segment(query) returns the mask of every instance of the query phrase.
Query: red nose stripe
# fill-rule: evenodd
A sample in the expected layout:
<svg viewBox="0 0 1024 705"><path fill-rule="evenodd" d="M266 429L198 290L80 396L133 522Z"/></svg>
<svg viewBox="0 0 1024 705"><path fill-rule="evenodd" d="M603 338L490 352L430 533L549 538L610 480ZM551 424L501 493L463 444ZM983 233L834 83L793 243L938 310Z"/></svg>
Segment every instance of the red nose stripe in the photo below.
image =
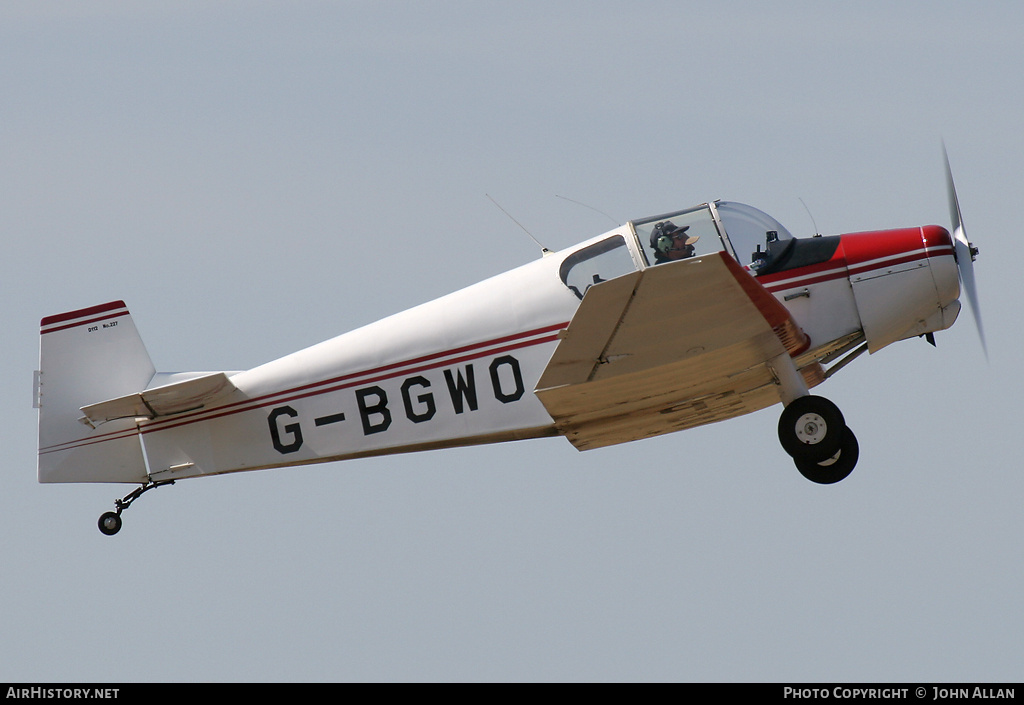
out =
<svg viewBox="0 0 1024 705"><path fill-rule="evenodd" d="M914 228L857 233L842 236L842 242L848 268L851 275L863 273L874 269L901 264L936 256L952 255L953 251L952 239L947 231L939 226L926 226Z"/></svg>
<svg viewBox="0 0 1024 705"><path fill-rule="evenodd" d="M947 230L939 226L931 225L922 227L843 234L841 244L830 261L800 268L793 269L757 278L767 289L774 293L831 280L860 275L876 270L934 257L954 255L954 248L952 238Z"/></svg>

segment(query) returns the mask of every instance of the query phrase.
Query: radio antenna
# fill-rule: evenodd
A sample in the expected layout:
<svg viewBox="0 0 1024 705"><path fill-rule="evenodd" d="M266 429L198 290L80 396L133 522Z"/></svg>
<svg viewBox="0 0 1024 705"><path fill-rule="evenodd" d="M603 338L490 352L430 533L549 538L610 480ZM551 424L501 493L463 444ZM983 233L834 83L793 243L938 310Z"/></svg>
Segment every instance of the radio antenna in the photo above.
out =
<svg viewBox="0 0 1024 705"><path fill-rule="evenodd" d="M621 224L614 218L608 214L594 207L576 200L572 199L556 194L556 197L576 204L584 207L594 211L605 216L617 225L621 226Z"/></svg>
<svg viewBox="0 0 1024 705"><path fill-rule="evenodd" d="M815 233L815 237L820 237L820 232L818 228L811 212L802 198L798 197L800 201L811 220L814 227Z"/></svg>
<svg viewBox="0 0 1024 705"><path fill-rule="evenodd" d="M535 243L538 247L540 247L544 256L551 254L551 251L540 243L523 225L510 214L488 194L485 194L489 200L527 234Z"/></svg>

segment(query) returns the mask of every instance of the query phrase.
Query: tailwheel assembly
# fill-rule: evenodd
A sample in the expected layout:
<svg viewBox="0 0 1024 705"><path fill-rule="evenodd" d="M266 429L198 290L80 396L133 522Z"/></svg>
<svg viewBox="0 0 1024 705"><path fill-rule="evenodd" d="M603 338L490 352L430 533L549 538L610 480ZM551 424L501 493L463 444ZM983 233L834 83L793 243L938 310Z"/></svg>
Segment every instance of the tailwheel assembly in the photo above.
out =
<svg viewBox="0 0 1024 705"><path fill-rule="evenodd" d="M98 527L101 533L110 536L117 534L122 526L121 513L145 492L162 486L174 484L175 480L167 480L163 481L152 481L145 483L124 497L115 501L115 511L103 513L99 518Z"/></svg>

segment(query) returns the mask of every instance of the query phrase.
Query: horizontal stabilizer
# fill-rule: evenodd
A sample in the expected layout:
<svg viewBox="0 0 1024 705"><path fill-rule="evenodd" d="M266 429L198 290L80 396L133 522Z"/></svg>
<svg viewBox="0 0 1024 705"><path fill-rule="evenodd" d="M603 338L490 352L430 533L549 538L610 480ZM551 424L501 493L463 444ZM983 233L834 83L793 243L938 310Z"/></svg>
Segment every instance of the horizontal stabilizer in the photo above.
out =
<svg viewBox="0 0 1024 705"><path fill-rule="evenodd" d="M203 408L233 392L236 388L225 372L219 372L156 387L139 392L82 407L81 411L93 425L116 419L127 418L154 418L172 415Z"/></svg>

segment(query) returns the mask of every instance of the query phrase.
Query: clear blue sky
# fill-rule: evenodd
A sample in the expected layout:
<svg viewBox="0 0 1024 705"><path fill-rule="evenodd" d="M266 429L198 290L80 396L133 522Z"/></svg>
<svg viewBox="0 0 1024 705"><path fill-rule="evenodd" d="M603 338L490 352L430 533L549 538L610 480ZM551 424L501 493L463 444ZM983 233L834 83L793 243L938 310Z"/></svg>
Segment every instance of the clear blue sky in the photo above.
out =
<svg viewBox="0 0 1024 705"><path fill-rule="evenodd" d="M9 2L0 7L0 295L11 313L0 361L4 468L0 476L0 681L466 680L1019 681L1024 477L1015 440L1021 423L1018 215L1021 203L1024 8L1012 2L373 2ZM977 266L990 358L986 363L967 310L936 347L909 341L864 358L819 389L841 406L862 447L860 465L843 484L821 488L802 479L776 443L777 408L711 427L584 454L555 439L194 480L149 493L125 515L125 529L111 540L96 531L96 517L130 486L37 485L31 383L42 316L117 299L126 300L160 370L245 369L530 260L538 248L484 196L489 193L549 248L561 248L610 228L608 218L554 196L580 200L623 221L719 198L748 202L772 214L799 237L814 233L802 198L823 233L948 222L940 143L946 140L969 235L982 251Z"/></svg>

